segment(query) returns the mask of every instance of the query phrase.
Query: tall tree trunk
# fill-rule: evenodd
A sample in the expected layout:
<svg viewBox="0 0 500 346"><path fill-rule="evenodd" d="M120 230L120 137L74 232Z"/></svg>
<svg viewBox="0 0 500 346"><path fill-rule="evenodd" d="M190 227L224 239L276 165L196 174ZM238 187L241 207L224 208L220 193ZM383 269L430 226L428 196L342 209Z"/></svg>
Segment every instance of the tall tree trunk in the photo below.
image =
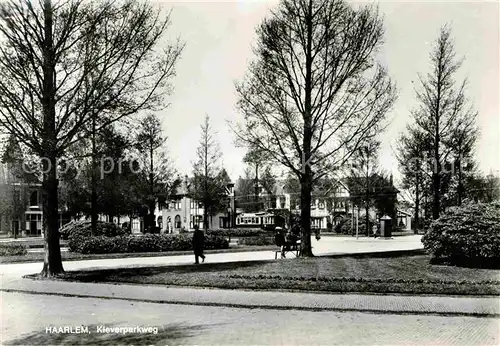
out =
<svg viewBox="0 0 500 346"><path fill-rule="evenodd" d="M459 164L458 165L458 189L457 193L458 197L458 206L461 206L462 202L463 184L462 166L461 153L461 144L460 142L458 151L459 155L459 159L457 160Z"/></svg>
<svg viewBox="0 0 500 346"><path fill-rule="evenodd" d="M259 185L258 168L259 167L258 163L255 163L255 185L254 189L255 195L255 211L259 211L259 190L258 183Z"/></svg>
<svg viewBox="0 0 500 346"><path fill-rule="evenodd" d="M369 159L368 152L367 150L366 169L367 169L366 174L366 183L365 204L365 224L366 230L365 228L366 236L369 237L370 236L369 217L369 203L370 205L369 194L370 185L369 182Z"/></svg>
<svg viewBox="0 0 500 346"><path fill-rule="evenodd" d="M301 253L302 257L313 257L311 245L311 211L312 173L310 165L311 153L312 125L312 108L311 104L312 100L312 0L309 3L307 18L307 37L306 60L305 96L304 132L303 140L302 175L300 180L301 186L301 220L302 230Z"/></svg>
<svg viewBox="0 0 500 346"><path fill-rule="evenodd" d="M149 231L152 232L154 226L155 227L156 226L155 221L155 205L156 203L154 191L154 159L153 157L154 153L153 142L153 138L150 138L150 171L149 178L150 190L149 213L148 218L148 222L146 226Z"/></svg>
<svg viewBox="0 0 500 346"><path fill-rule="evenodd" d="M419 211L420 198L419 193L420 195L419 187L420 183L419 179L419 175L417 173L416 178L415 195L416 193L415 200L415 220L414 233L417 234L418 232L420 220L419 218L419 214L420 210Z"/></svg>
<svg viewBox="0 0 500 346"><path fill-rule="evenodd" d="M43 276L54 276L64 272L62 262L59 239L58 220L58 194L56 138L55 123L55 78L54 53L52 32L53 20L52 16L53 14L52 5L50 0L45 0L44 5L44 26L43 71L44 78L43 85L43 119L44 133L42 141L43 153L43 191L44 195L43 202L44 252L44 265L41 274Z"/></svg>
<svg viewBox="0 0 500 346"><path fill-rule="evenodd" d="M98 220L97 205L97 178L96 173L97 175L96 140L96 115L92 113L92 136L91 134L92 142L91 167L91 235L97 235L97 224Z"/></svg>
<svg viewBox="0 0 500 346"><path fill-rule="evenodd" d="M206 138L205 145L205 150L204 155L205 153L204 164L204 171L205 175L204 180L204 230L207 231L208 229L208 205L208 175L209 171L208 166L208 153L209 147L208 138Z"/></svg>
<svg viewBox="0 0 500 346"><path fill-rule="evenodd" d="M439 152L437 148L435 148L436 152L435 157L434 157L436 161L435 170L432 175L433 185L433 202L432 213L433 219L438 219L440 214L441 205L440 204L440 196L441 198L440 189L440 173L441 169L439 159Z"/></svg>
<svg viewBox="0 0 500 346"><path fill-rule="evenodd" d="M311 189L310 174L305 173L307 174L303 174L301 181L301 224L302 228L301 241L301 256L306 257L312 257L313 255L311 245L311 203L312 199L311 194ZM306 171L310 172L310 168L306 166Z"/></svg>
<svg viewBox="0 0 500 346"><path fill-rule="evenodd" d="M432 209L433 219L438 219L440 214L441 205L440 204L440 199L441 195L440 190L441 165L440 160L440 152L439 154L440 146L440 109L442 86L442 75L443 71L442 56L439 57L439 62L437 78L437 93L435 113L434 151L434 157L435 165L433 171L432 177L433 189L433 207Z"/></svg>

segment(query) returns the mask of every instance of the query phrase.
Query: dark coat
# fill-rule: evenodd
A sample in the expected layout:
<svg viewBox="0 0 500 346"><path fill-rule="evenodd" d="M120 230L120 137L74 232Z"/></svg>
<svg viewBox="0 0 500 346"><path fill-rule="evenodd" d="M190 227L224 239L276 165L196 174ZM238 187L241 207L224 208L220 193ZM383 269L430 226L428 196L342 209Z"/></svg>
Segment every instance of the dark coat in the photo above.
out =
<svg viewBox="0 0 500 346"><path fill-rule="evenodd" d="M204 248L204 244L205 238L203 232L200 230L195 230L193 236L192 242L193 246L193 249L195 253L203 253Z"/></svg>

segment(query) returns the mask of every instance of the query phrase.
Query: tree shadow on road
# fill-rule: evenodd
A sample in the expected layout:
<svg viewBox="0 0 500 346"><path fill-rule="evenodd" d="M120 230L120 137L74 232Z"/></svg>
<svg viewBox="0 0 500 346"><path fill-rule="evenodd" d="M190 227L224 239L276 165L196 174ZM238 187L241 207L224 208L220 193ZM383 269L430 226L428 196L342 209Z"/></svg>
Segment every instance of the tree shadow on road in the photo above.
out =
<svg viewBox="0 0 500 346"><path fill-rule="evenodd" d="M138 333L108 333L98 332L98 327L103 325L88 325L88 333L70 334L72 333L55 333L47 332L45 329L22 336L16 339L4 342L5 345L155 345L159 344L163 345L188 344L187 339L196 335L206 329L207 325L168 324L158 327L157 333L152 332ZM121 327L107 324L106 327L114 328Z"/></svg>
<svg viewBox="0 0 500 346"><path fill-rule="evenodd" d="M101 269L94 270L68 271L62 277L62 279L71 280L77 280L83 282L102 282L116 275L121 278L134 277L145 277L166 274L178 274L205 273L227 271L244 268L248 268L262 266L271 261L244 261L240 262L213 263L209 264L206 263L198 265L179 265L165 266L147 267L125 268Z"/></svg>

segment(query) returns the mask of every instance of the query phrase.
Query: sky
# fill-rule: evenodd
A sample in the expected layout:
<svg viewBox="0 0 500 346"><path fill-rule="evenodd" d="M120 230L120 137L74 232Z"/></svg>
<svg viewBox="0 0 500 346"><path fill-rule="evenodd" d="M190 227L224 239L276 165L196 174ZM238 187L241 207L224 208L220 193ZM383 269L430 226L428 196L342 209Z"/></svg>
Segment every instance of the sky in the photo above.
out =
<svg viewBox="0 0 500 346"><path fill-rule="evenodd" d="M172 24L165 37L166 41L180 37L186 45L176 69L178 73L172 81L174 92L167 98L171 106L158 114L162 119L163 128L168 138L169 151L180 174L191 174L200 132L200 125L208 113L219 141L224 166L233 180L242 175L245 167L241 162L246 149L235 147L234 136L226 122L242 120L236 108L237 98L234 87L234 82L242 79L253 56L252 46L256 41L255 28L279 1L275 0L231 1L210 1L156 2L165 8L172 8ZM500 143L499 80L499 3L491 1L462 2L458 1L378 1L380 13L384 16L385 42L378 60L388 67L390 76L397 84L399 97L392 111L388 115L391 124L381 136L380 166L398 178L397 165L394 154L398 136L411 120L409 111L416 106L413 84L419 73L424 74L430 70L429 55L432 43L436 40L441 26L447 23L451 24L457 56L466 57L457 76L460 81L467 76L468 82L467 94L478 112L477 124L480 130L480 136L476 150L476 159L482 172L498 174L500 167L499 155Z"/></svg>

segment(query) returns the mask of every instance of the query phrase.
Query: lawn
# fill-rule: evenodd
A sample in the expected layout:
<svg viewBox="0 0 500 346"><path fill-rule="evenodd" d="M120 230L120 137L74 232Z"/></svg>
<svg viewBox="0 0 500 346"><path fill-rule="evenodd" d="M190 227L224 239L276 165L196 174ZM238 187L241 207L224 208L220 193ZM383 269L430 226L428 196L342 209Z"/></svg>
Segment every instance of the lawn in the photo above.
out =
<svg viewBox="0 0 500 346"><path fill-rule="evenodd" d="M189 255L193 253L192 251L179 251L157 252L131 253L92 254L84 254L66 251L61 253L63 261L91 260L94 259L109 259L135 257L157 257L166 256ZM25 255L7 256L0 256L0 264L15 263L42 262L44 258L44 252L30 252ZM206 250L206 254L215 253L228 253L235 252L258 251L273 250L277 247L275 245L271 246L242 246L232 247L228 249Z"/></svg>
<svg viewBox="0 0 500 346"><path fill-rule="evenodd" d="M83 271L67 272L63 279L67 280L89 282L103 282L205 287L239 289L292 290L339 292L405 293L414 294L498 295L500 295L500 270L463 268L443 265L430 265L428 255L415 255L388 258L324 257L263 261L240 262L174 266Z"/></svg>

